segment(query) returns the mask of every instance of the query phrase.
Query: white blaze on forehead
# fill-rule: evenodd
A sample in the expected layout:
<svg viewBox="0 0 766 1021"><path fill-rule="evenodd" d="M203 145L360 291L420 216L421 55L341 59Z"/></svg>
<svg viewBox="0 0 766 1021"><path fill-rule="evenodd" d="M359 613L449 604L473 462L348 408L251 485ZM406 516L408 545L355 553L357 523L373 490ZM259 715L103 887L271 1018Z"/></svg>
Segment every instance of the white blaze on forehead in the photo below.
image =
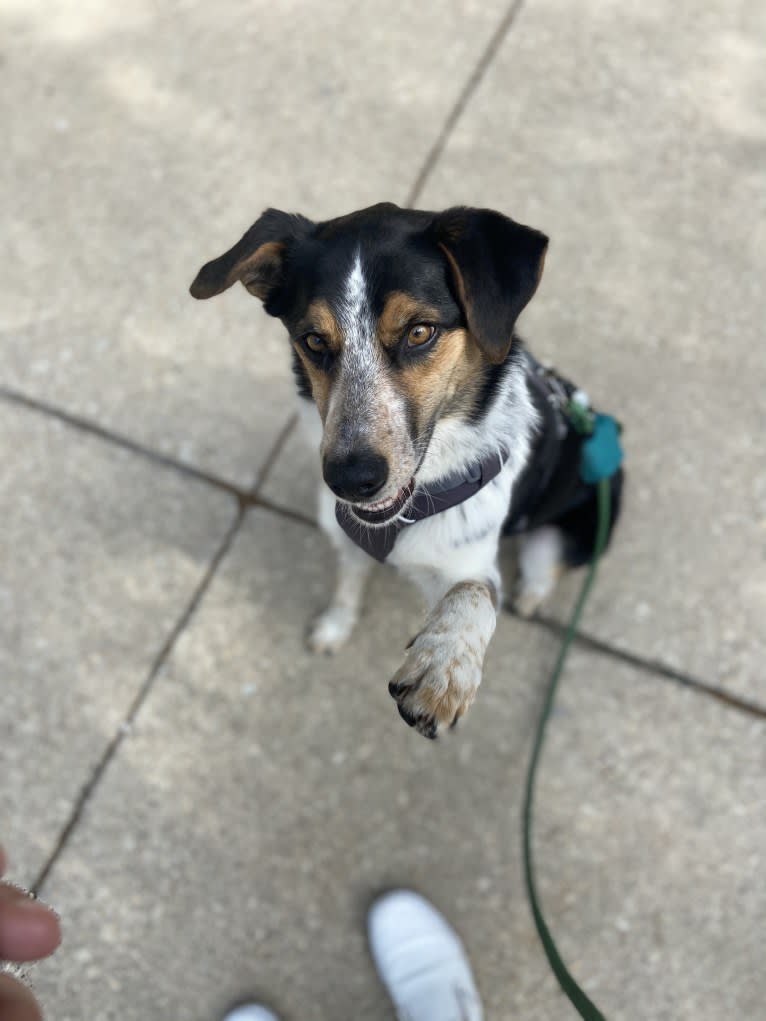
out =
<svg viewBox="0 0 766 1021"><path fill-rule="evenodd" d="M344 285L343 295L338 304L338 318L344 338L344 361L347 367L355 366L360 368L375 363L374 322L367 291L367 283L363 271L360 248L357 247L352 264Z"/></svg>
<svg viewBox="0 0 766 1021"><path fill-rule="evenodd" d="M325 423L325 441L352 447L362 442L379 447L379 439L391 431L391 421L401 403L387 376L376 338L376 324L371 304L360 250L357 246L340 295L334 304L334 310L342 335L342 347L338 375L333 385Z"/></svg>

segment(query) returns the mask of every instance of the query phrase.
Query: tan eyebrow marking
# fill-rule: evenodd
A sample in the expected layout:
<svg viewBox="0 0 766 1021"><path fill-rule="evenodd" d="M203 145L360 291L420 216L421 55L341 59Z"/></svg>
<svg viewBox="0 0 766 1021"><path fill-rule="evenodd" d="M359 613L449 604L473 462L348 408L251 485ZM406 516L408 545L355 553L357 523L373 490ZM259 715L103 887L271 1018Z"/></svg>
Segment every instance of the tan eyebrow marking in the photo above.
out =
<svg viewBox="0 0 766 1021"><path fill-rule="evenodd" d="M438 322L439 315L436 309L403 292L392 292L386 299L384 307L378 321L378 333L381 343L386 346L391 346L401 339L402 332L407 325L418 321L429 322Z"/></svg>
<svg viewBox="0 0 766 1021"><path fill-rule="evenodd" d="M338 323L327 302L323 299L316 299L308 305L305 314L296 327L299 335L311 332L320 333L326 340L330 349L336 352L340 350L342 343L342 332Z"/></svg>

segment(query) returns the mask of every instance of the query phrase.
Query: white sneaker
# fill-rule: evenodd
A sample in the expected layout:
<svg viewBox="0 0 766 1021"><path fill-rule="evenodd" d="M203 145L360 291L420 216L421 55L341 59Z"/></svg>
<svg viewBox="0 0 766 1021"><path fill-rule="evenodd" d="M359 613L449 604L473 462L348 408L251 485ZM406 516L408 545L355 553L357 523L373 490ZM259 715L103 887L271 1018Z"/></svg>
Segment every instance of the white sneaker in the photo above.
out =
<svg viewBox="0 0 766 1021"><path fill-rule="evenodd" d="M278 1017L270 1010L261 1004L253 1003L243 1003L233 1008L224 1015L221 1021L279 1021Z"/></svg>
<svg viewBox="0 0 766 1021"><path fill-rule="evenodd" d="M380 977L394 1003L399 1021L482 1021L483 1012L468 960L459 937L437 910L421 896L411 891L397 890L382 896L371 907L368 918L368 933L371 952Z"/></svg>

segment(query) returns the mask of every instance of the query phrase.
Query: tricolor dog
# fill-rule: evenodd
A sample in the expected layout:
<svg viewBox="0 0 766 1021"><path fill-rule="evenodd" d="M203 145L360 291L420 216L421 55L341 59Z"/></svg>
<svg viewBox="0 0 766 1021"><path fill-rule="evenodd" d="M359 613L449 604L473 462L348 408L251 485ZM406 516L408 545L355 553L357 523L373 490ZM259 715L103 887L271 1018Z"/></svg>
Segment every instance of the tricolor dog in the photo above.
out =
<svg viewBox="0 0 766 1021"><path fill-rule="evenodd" d="M212 298L239 280L288 330L299 394L316 424L321 465L320 522L338 553L338 579L330 605L313 626L309 644L317 651L336 652L349 637L357 621L366 578L374 560L384 560L410 575L426 595L430 612L388 687L404 720L428 738L456 722L474 700L500 603L499 540L504 531L520 535L517 609L531 615L552 590L563 567L584 564L592 552L596 521L595 487L582 482L577 468L580 442L565 413L569 400L586 400L573 386L535 361L514 333L516 319L535 293L543 269L547 237L492 210L460 207L437 213L404 209L385 203L322 223L268 209L229 251L202 267L190 289L194 298ZM612 525L618 511L622 474L612 476Z"/></svg>

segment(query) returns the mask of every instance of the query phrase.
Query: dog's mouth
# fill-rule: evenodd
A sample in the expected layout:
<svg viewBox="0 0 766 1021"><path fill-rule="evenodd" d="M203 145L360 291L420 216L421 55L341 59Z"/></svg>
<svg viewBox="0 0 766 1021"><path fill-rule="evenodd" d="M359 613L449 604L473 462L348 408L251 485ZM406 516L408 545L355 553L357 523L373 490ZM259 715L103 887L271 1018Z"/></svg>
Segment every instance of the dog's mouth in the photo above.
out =
<svg viewBox="0 0 766 1021"><path fill-rule="evenodd" d="M359 505L351 505L351 510L355 517L366 524L375 525L387 524L395 519L407 505L412 496L415 486L415 480L413 477L408 484L400 489L395 495L385 500Z"/></svg>

